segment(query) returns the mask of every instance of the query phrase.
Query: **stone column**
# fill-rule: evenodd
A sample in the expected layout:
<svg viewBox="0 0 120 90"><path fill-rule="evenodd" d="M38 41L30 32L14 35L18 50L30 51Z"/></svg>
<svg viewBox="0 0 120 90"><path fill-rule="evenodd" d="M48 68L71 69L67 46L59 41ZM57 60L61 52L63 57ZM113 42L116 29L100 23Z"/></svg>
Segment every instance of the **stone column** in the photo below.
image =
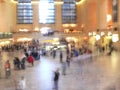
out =
<svg viewBox="0 0 120 90"><path fill-rule="evenodd" d="M97 4L96 2L97 6L96 4L97 8L96 6L97 10L96 8L97 12L97 23L96 27L100 29L100 0L97 0Z"/></svg>
<svg viewBox="0 0 120 90"><path fill-rule="evenodd" d="M118 0L118 24L120 27L120 0Z"/></svg>
<svg viewBox="0 0 120 90"><path fill-rule="evenodd" d="M13 27L13 24L16 18L16 15L13 16L13 9L15 8L16 9L14 6L13 8L13 4L9 1L3 1L5 2L0 2L0 32L10 32L10 28ZM16 13L16 12L15 11L15 13ZM15 16L15 17L14 18L14 16ZM15 23L16 23L16 22L15 21Z"/></svg>
<svg viewBox="0 0 120 90"><path fill-rule="evenodd" d="M56 11L55 12L56 17L55 20L56 20L55 23L56 21L55 28L57 31L61 31L62 29L62 4L55 4Z"/></svg>
<svg viewBox="0 0 120 90"><path fill-rule="evenodd" d="M118 30L119 40L118 45L120 45L120 0L118 0ZM120 47L118 49L120 52Z"/></svg>
<svg viewBox="0 0 120 90"><path fill-rule="evenodd" d="M97 5L96 6L97 10L96 8L97 12L96 11L97 14L97 23L96 28L99 29L105 29L107 26L107 20L106 22L107 18L107 0L97 0L97 4L96 2Z"/></svg>
<svg viewBox="0 0 120 90"><path fill-rule="evenodd" d="M33 11L33 29L39 29L40 28L39 19L39 4L37 3L32 5Z"/></svg>
<svg viewBox="0 0 120 90"><path fill-rule="evenodd" d="M77 10L76 8L77 12L76 14L77 16L77 28L78 30L82 30L81 26L84 26L84 28L83 32L88 32L88 16L89 18L87 11L87 6L88 8L87 3L89 1L85 0L83 1L85 2L81 2L83 3L77 5Z"/></svg>
<svg viewBox="0 0 120 90"><path fill-rule="evenodd" d="M7 25L6 18L6 6L4 2L0 2L0 32L5 32L7 28L5 27L7 26L6 23Z"/></svg>

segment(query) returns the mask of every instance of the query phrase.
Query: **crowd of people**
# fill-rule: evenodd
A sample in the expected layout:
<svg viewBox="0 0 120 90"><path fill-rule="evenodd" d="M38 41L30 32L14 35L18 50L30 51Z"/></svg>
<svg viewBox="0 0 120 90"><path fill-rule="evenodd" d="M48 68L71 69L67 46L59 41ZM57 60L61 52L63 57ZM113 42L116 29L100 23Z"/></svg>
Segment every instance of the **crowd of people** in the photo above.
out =
<svg viewBox="0 0 120 90"><path fill-rule="evenodd" d="M28 46L27 48L21 45L14 45L10 47L8 47L10 48L6 47L1 48L6 51L6 50L9 51L14 49L17 50L22 49L24 51L24 55L21 60L16 56L16 58L15 56L13 61L14 69L15 70L22 70L20 69L25 70L26 68L26 62L30 64L32 66L34 66L34 61L36 60L40 60L40 58L41 56L46 57L46 56L49 57L53 57L51 58L55 59L57 55L59 57L59 61L61 65L61 67L62 75L66 75L66 69L70 67L70 63L71 63L73 57L78 57L79 55L88 54L92 54L92 50L91 50L87 47L82 46L82 47L79 48L71 47L71 51L68 47L64 48L64 49L63 51L60 47L59 49L53 48L52 49L48 51L44 49L41 49L37 47L32 46ZM60 68L57 68L54 73L54 87L52 87L56 90L58 90L58 82L60 74L59 69ZM11 72L11 67L8 59L5 64L6 79L7 78L10 76ZM21 77L21 80L25 79L23 78L25 77ZM66 53L65 55L63 54ZM65 61L64 59L65 57Z"/></svg>
<svg viewBox="0 0 120 90"><path fill-rule="evenodd" d="M22 58L21 59L16 56L15 58L14 56L13 62L14 70L25 70L26 68L26 63L30 64L28 65L30 66L34 66L34 61L37 59L33 57L36 57L34 56L34 52L32 50L31 53L30 53L26 56L27 51L25 52L23 48L24 53ZM6 79L9 79L11 75L12 71L11 68L12 70L10 60L7 60L5 63L4 68L5 66L5 73ZM16 83L17 87L16 85L16 90L25 90L25 83L24 76L22 76L20 80L17 82ZM39 53L38 52L38 57L40 57Z"/></svg>

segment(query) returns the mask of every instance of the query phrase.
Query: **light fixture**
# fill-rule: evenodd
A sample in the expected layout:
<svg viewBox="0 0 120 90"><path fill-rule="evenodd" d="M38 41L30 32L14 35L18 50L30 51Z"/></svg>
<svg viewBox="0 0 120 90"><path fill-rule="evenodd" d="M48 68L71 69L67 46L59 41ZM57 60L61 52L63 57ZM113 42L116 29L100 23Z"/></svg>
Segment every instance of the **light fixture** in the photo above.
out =
<svg viewBox="0 0 120 90"><path fill-rule="evenodd" d="M17 42L27 41L31 41L33 39L31 38L23 37L24 38L19 38L18 37Z"/></svg>
<svg viewBox="0 0 120 90"><path fill-rule="evenodd" d="M80 1L76 2L76 5L82 4L85 0L78 0Z"/></svg>
<svg viewBox="0 0 120 90"><path fill-rule="evenodd" d="M61 26L65 27L69 27L69 24L64 24Z"/></svg>
<svg viewBox="0 0 120 90"><path fill-rule="evenodd" d="M112 20L112 16L109 14L107 14L107 22L110 22Z"/></svg>
<svg viewBox="0 0 120 90"><path fill-rule="evenodd" d="M28 32L30 30L26 29L19 29L20 32Z"/></svg>
<svg viewBox="0 0 120 90"><path fill-rule="evenodd" d="M75 24L70 24L71 27L75 27L77 25Z"/></svg>
<svg viewBox="0 0 120 90"><path fill-rule="evenodd" d="M53 38L54 41L59 41L59 38Z"/></svg>
<svg viewBox="0 0 120 90"><path fill-rule="evenodd" d="M57 5L62 5L64 3L61 1L55 1L54 4Z"/></svg>
<svg viewBox="0 0 120 90"><path fill-rule="evenodd" d="M36 27L34 30L35 31L39 31L39 28Z"/></svg>

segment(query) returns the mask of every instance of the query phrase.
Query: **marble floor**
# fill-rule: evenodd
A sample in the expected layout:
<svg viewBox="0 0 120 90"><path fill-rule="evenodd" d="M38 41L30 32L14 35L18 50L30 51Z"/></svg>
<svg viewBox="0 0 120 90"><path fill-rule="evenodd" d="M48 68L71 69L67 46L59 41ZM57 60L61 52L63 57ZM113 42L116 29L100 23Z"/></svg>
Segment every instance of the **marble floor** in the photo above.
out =
<svg viewBox="0 0 120 90"><path fill-rule="evenodd" d="M60 74L59 85L59 90L120 90L120 54L119 52L115 52L110 56L101 54L101 55L91 58L93 59L79 60L71 61L71 64L69 68L67 68L65 77L64 75ZM12 66L12 74L10 78L8 79L5 78L4 71L4 67L2 69L2 76L0 80L0 90L15 90L15 81L20 79L21 76L25 76L26 82L27 83L26 90L53 90L53 73L55 69L59 67L60 69L60 73L61 73L61 65L59 62L59 58L54 59L51 57L41 57L40 61L35 61L35 64L32 68L27 62L26 65L26 69L24 70L15 71ZM17 56L20 58L21 58L23 54L20 50L20 52L17 51L13 53L9 53L3 52L1 58L3 66L4 64L4 62L9 59L11 62L11 64L13 64L13 59L16 55ZM64 59L65 61L65 58Z"/></svg>

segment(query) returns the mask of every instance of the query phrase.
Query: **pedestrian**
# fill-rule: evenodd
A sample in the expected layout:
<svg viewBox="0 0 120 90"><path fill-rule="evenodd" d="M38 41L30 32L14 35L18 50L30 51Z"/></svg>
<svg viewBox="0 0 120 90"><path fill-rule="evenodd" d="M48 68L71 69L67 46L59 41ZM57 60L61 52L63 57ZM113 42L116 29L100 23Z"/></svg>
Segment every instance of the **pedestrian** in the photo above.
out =
<svg viewBox="0 0 120 90"><path fill-rule="evenodd" d="M54 73L54 88L52 89L57 90L58 90L58 84L60 73L59 72L59 68L57 68L57 69Z"/></svg>
<svg viewBox="0 0 120 90"><path fill-rule="evenodd" d="M26 56L23 56L22 60L21 61L21 69L25 69L25 68Z"/></svg>
<svg viewBox="0 0 120 90"><path fill-rule="evenodd" d="M14 66L14 70L18 69L17 68L17 63L16 56L13 61Z"/></svg>
<svg viewBox="0 0 120 90"><path fill-rule="evenodd" d="M66 62L62 62L62 75L66 75Z"/></svg>
<svg viewBox="0 0 120 90"><path fill-rule="evenodd" d="M10 78L9 77L11 74L11 66L9 60L7 60L5 64L5 72L6 78Z"/></svg>
<svg viewBox="0 0 120 90"><path fill-rule="evenodd" d="M21 63L19 58L18 57L14 57L16 58L17 69L20 70L20 67Z"/></svg>
<svg viewBox="0 0 120 90"><path fill-rule="evenodd" d="M25 90L26 88L26 81L23 75L20 80L16 83L16 90Z"/></svg>
<svg viewBox="0 0 120 90"><path fill-rule="evenodd" d="M27 51L24 53L27 58L29 55Z"/></svg>
<svg viewBox="0 0 120 90"><path fill-rule="evenodd" d="M60 52L60 60L61 64L63 60L63 54L61 50Z"/></svg>
<svg viewBox="0 0 120 90"><path fill-rule="evenodd" d="M66 60L68 68L69 66L70 68L70 58L67 54Z"/></svg>
<svg viewBox="0 0 120 90"><path fill-rule="evenodd" d="M30 55L30 57L29 55L27 59L28 61L28 62L32 64L33 67L34 65L34 59L32 55Z"/></svg>
<svg viewBox="0 0 120 90"><path fill-rule="evenodd" d="M56 50L53 50L53 57L55 60L56 54Z"/></svg>

